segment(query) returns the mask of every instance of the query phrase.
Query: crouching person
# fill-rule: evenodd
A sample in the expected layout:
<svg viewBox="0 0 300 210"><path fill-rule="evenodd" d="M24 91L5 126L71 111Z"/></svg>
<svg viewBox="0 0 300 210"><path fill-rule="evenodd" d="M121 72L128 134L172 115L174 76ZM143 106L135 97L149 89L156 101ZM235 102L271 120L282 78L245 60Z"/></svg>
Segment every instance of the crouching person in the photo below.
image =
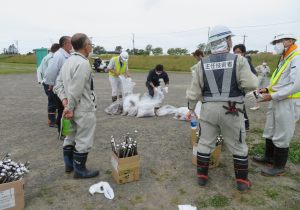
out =
<svg viewBox="0 0 300 210"><path fill-rule="evenodd" d="M66 172L72 172L74 168L74 178L91 178L99 175L99 171L91 171L86 168L86 163L88 155L93 145L94 135L96 124L96 118L95 114L96 108L96 98L94 92L92 71L89 62L87 58L92 50L92 45L90 39L84 34L78 33L72 36L71 41L75 52L65 63L62 67L59 77L60 82L55 86L55 91L62 101L65 108L63 114L65 118L70 119L71 123L70 135L64 140L63 147L63 152Z"/></svg>

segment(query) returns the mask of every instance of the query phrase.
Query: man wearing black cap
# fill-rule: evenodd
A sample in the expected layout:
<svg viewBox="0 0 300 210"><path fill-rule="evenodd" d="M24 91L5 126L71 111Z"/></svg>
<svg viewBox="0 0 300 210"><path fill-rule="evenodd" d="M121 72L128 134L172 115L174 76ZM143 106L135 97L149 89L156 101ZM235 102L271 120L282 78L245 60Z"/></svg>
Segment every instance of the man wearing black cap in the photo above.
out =
<svg viewBox="0 0 300 210"><path fill-rule="evenodd" d="M165 88L165 92L168 92L168 88L169 80L168 74L163 70L163 65L159 64L154 68L155 69L150 70L147 78L146 85L148 89L149 93L150 96L153 97L155 92L156 90L157 92L157 87L160 86L160 82L159 79L163 79L166 87Z"/></svg>

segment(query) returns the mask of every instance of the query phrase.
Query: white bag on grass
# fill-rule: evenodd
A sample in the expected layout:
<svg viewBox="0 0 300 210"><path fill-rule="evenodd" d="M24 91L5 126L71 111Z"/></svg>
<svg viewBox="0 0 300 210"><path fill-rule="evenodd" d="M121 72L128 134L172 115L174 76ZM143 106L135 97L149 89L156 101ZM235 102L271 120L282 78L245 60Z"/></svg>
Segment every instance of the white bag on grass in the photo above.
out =
<svg viewBox="0 0 300 210"><path fill-rule="evenodd" d="M155 116L154 108L159 107L160 107L162 102L164 98L164 95L161 87L158 87L158 90L156 91L155 92L153 97L152 97L147 93L146 93L142 96L138 105L138 110L137 117L144 117Z"/></svg>
<svg viewBox="0 0 300 210"><path fill-rule="evenodd" d="M113 115L117 115L121 114L123 109L123 105L122 100L118 99L120 100L118 100L114 102L106 108L105 109L104 111L108 114Z"/></svg>
<svg viewBox="0 0 300 210"><path fill-rule="evenodd" d="M165 105L163 106L157 110L156 114L158 115L156 116L163 116L171 114L174 114L176 112L177 108L173 106L169 105Z"/></svg>
<svg viewBox="0 0 300 210"><path fill-rule="evenodd" d="M137 116L136 116L137 118L144 117L150 117L155 116L154 108L153 104L146 104L142 103L144 104L140 104L138 108Z"/></svg>
<svg viewBox="0 0 300 210"><path fill-rule="evenodd" d="M125 97L123 101L123 115L134 116L136 116L138 111L138 107L140 100L140 94L130 94Z"/></svg>
<svg viewBox="0 0 300 210"><path fill-rule="evenodd" d="M124 76L119 76L120 80L121 80L122 88L122 93L123 97L124 97L133 93L133 89L136 83L132 82L132 79L129 77L125 78Z"/></svg>
<svg viewBox="0 0 300 210"><path fill-rule="evenodd" d="M188 107L181 107L177 109L174 116L174 119L185 121L186 121L186 116L189 111Z"/></svg>

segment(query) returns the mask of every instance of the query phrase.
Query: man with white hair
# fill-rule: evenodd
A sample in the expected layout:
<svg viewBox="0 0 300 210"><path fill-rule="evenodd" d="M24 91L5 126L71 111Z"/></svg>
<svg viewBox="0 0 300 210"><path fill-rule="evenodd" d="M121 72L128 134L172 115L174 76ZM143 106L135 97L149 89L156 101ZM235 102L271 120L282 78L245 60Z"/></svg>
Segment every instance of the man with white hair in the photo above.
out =
<svg viewBox="0 0 300 210"><path fill-rule="evenodd" d="M112 91L112 102L116 101L119 95L119 99L123 98L122 97L122 86L121 81L119 77L121 75L128 77L129 76L128 67L128 58L129 56L127 52L123 51L124 52L121 52L119 56L116 56L112 58L111 59L108 66L109 76L109 80L111 85Z"/></svg>
<svg viewBox="0 0 300 210"><path fill-rule="evenodd" d="M281 55L278 64L277 69L272 73L270 84L267 88L257 90L262 93L263 101L270 101L267 113L267 118L263 135L266 141L265 153L263 157L253 157L253 160L260 163L266 164L273 163L272 167L263 169L262 171L262 175L269 176L275 176L282 175L285 171L285 166L288 158L289 144L294 134L296 123L299 119L300 115L300 54L298 46L295 43L297 39L295 35L286 33L288 34L280 34L274 37L271 43L273 45L276 52Z"/></svg>
<svg viewBox="0 0 300 210"><path fill-rule="evenodd" d="M63 103L64 105L64 117L70 119L71 125L69 137L64 139L63 147L63 151L65 166L65 171L70 174L74 169L74 178L91 178L99 175L99 171L91 171L86 168L86 163L88 155L93 145L96 126L96 96L94 90L93 76L90 64L88 58L89 55L92 51L92 43L86 34L81 33L77 33L72 36L71 41L75 51L69 59L64 64L61 69L60 77L62 86L61 84L55 87L57 94Z"/></svg>
<svg viewBox="0 0 300 210"><path fill-rule="evenodd" d="M232 46L231 36L233 35L229 28L225 26L215 26L211 31L208 41L211 47L212 54L203 58L199 62L192 79L191 86L187 91L188 107L190 111L188 117L193 113L198 100L202 101L202 105L200 123L202 132L198 143L197 160L197 170L198 184L202 186L206 185L208 180L208 171L210 156L216 145L216 137L221 134L224 138L224 143L233 155L235 175L238 190L243 191L250 189L251 184L248 178L248 148L245 141L246 134L245 130L244 117L242 111L244 103L243 91L249 91L257 88L258 79L251 71L247 59L239 55L235 55L229 52Z"/></svg>

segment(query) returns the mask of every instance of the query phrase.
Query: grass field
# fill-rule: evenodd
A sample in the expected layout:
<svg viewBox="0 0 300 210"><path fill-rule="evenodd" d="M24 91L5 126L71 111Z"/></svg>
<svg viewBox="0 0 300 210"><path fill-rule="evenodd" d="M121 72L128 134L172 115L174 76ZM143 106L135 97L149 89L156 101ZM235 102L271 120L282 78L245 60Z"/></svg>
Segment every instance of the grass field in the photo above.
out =
<svg viewBox="0 0 300 210"><path fill-rule="evenodd" d="M189 72L191 66L195 64L195 59L191 56L130 56L129 61L129 69L149 70L153 68L158 64L163 64L167 71L174 71ZM36 67L35 68L36 61L34 55L28 55L8 56L0 55L0 74L17 73L31 73L35 71ZM252 58L253 65L256 66L261 64L264 59L267 62L271 69L271 71L275 70L278 60L278 56L267 54L263 53L251 56ZM101 55L100 57L103 59L110 59L113 55Z"/></svg>

